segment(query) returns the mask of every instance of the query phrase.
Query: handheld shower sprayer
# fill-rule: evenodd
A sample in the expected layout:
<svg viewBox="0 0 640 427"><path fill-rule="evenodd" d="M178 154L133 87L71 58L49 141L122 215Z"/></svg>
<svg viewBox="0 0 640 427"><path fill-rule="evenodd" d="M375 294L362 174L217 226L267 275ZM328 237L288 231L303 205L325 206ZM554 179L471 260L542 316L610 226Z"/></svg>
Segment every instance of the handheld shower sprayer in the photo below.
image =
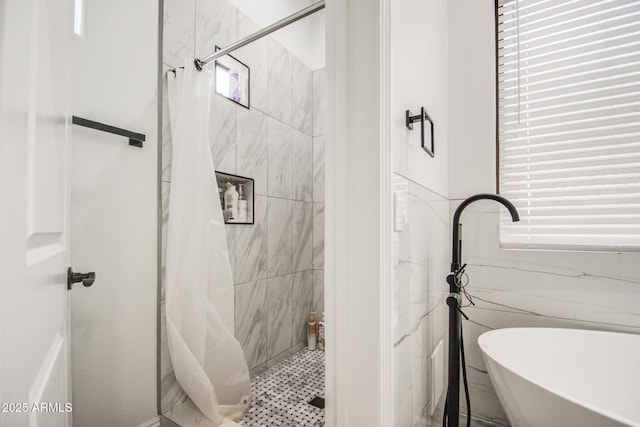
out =
<svg viewBox="0 0 640 427"><path fill-rule="evenodd" d="M449 293L445 301L449 307L449 365L448 387L443 422L443 426L459 427L459 402L460 366L461 356L464 365L464 349L462 342L461 314L466 318L468 317L461 311L459 302L460 292L460 277L464 272L466 264L462 265L462 247L460 217L464 209L470 204L479 200L493 200L502 204L509 212L513 221L519 221L518 211L512 203L504 197L494 194L483 193L472 196L466 199L459 205L454 214L452 227L453 231L451 271L446 280L449 285ZM466 374L463 370L467 408L467 425L470 425L471 415Z"/></svg>

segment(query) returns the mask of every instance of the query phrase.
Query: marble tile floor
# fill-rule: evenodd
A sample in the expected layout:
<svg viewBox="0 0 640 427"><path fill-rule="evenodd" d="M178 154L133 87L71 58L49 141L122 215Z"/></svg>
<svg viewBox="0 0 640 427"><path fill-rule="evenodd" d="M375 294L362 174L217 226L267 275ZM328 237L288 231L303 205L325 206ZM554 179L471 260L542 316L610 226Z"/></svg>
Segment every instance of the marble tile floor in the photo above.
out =
<svg viewBox="0 0 640 427"><path fill-rule="evenodd" d="M305 348L286 359L252 380L251 385L253 397L252 406L239 424L246 427L305 426L324 426L324 410L311 405L307 403L317 396L324 398L325 383L324 376L324 351L311 351Z"/></svg>

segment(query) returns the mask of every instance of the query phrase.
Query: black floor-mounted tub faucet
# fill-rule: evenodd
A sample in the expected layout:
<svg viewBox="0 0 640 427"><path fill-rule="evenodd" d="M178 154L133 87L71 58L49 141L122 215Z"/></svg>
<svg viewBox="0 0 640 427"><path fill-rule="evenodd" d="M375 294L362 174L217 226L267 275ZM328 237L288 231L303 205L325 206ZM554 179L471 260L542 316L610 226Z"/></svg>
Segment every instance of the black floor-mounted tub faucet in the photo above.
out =
<svg viewBox="0 0 640 427"><path fill-rule="evenodd" d="M461 229L460 218L463 211L469 204L479 200L493 200L499 202L507 208L514 222L519 221L518 211L510 201L501 196L493 194L477 194L466 199L459 205L454 214L452 227L453 231L451 271L446 280L449 285L449 294L446 300L449 310L449 361L448 366L449 374L443 426L459 427L459 402L460 364L461 348L462 333L461 329L460 288L460 277L464 271L464 266L462 262L462 243L460 233ZM467 425L469 425L471 415L468 400L468 393L466 389L468 410L467 417Z"/></svg>

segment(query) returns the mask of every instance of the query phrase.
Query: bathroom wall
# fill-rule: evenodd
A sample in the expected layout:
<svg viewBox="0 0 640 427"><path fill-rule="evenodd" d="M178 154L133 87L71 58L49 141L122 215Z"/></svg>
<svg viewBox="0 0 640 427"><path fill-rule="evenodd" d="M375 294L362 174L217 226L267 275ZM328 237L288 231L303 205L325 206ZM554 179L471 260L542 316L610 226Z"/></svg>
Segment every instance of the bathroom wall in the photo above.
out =
<svg viewBox="0 0 640 427"><path fill-rule="evenodd" d="M271 34L272 37L300 59L303 63L313 70L325 67L325 58L326 34L325 30L326 22L325 9L318 11ZM314 0L272 0L267 2L251 0L229 0L234 5L261 28L265 27L283 18L299 11L314 3Z"/></svg>
<svg viewBox="0 0 640 427"><path fill-rule="evenodd" d="M446 347L446 307L444 300L448 290L444 280L448 271L450 242L448 154L448 77L447 2L443 0L410 0L401 2L391 2L391 136L393 164L392 186L396 203L395 216L400 218L401 230L396 229L392 235L394 270L394 353L395 427L437 425L442 418L444 400L443 393L432 393L431 386L434 381L444 382L444 371L431 371L429 357L440 342ZM435 157L431 157L421 148L419 124L411 131L405 127L405 110L409 109L416 115L423 105L434 123ZM432 416L430 410L432 401L436 409Z"/></svg>
<svg viewBox="0 0 640 427"><path fill-rule="evenodd" d="M241 344L252 375L257 375L306 345L305 324L311 309L317 311L320 318L324 307L324 111L326 107L326 86L324 69L312 70L271 37L265 37L250 44L232 54L251 68L251 108L247 109L217 95L213 95L210 140L216 170L255 178L255 225L227 225L227 237L235 283L235 335ZM226 0L164 0L164 69L169 69L183 64L184 59L192 61L195 56L204 56L214 51L214 45L224 46L256 31L260 28ZM161 379L161 408L164 413L185 399L173 375L162 321ZM171 182L171 146L168 116L165 99L163 123L163 161L162 182L163 204L163 231L166 232L168 200ZM164 321L164 296L161 296L161 316Z"/></svg>
<svg viewBox="0 0 640 427"><path fill-rule="evenodd" d="M439 342L443 341L443 352L446 347L447 313L444 302L447 292L444 279L447 273L449 248L449 201L440 195L396 173L393 179L393 190L403 207L403 230L393 234L394 274L394 368L395 390L395 425L399 427L405 426L428 425L441 419L442 409L441 395L431 394L431 383L439 377L444 384L444 372L431 372L429 358ZM432 400L436 406L440 405L431 417L430 408Z"/></svg>
<svg viewBox="0 0 640 427"><path fill-rule="evenodd" d="M477 337L483 332L498 328L524 326L564 327L640 333L640 254L554 251L504 250L499 248L498 236L499 206L490 202L477 202L466 209L463 218L463 257L470 280L469 289L477 306L464 310L471 320L463 322L473 415L497 425L509 425L497 399L477 345ZM449 3L450 183L451 213L463 198L478 192L495 192L495 100L494 1L463 0Z"/></svg>
<svg viewBox="0 0 640 427"><path fill-rule="evenodd" d="M158 2L154 0L116 0L107 2L84 1L83 35L73 35L72 92L72 114L144 134L146 138L143 148L129 146L126 138L78 126L72 126L71 195L71 264L76 272L96 271L97 279L91 288L75 285L70 295L71 314L73 426L129 426L146 425L157 416L156 394L157 268L157 182L159 139L157 133L158 20L159 16Z"/></svg>

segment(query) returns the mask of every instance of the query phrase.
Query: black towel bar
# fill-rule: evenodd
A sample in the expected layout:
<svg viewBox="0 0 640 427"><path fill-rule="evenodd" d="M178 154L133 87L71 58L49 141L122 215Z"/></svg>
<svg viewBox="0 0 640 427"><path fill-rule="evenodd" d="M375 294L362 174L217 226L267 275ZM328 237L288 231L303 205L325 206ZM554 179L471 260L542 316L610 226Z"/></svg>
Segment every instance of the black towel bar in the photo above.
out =
<svg viewBox="0 0 640 427"><path fill-rule="evenodd" d="M72 116L72 123L76 125L82 126L122 136L129 138L129 145L137 147L143 147L143 143L147 137L143 134L133 132L123 129L101 123L76 116Z"/></svg>

